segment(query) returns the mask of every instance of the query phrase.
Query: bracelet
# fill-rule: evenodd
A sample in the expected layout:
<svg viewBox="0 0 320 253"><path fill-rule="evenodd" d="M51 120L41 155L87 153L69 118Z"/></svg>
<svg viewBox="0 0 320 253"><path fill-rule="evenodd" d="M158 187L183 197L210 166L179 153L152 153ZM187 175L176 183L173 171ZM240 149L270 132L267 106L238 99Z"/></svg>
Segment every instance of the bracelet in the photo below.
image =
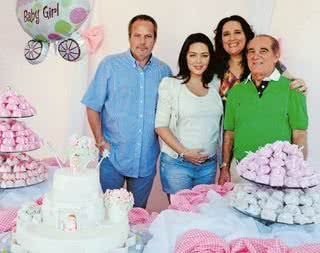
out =
<svg viewBox="0 0 320 253"><path fill-rule="evenodd" d="M229 167L228 164L229 163L224 162L220 165L220 169L224 168L225 167Z"/></svg>
<svg viewBox="0 0 320 253"><path fill-rule="evenodd" d="M95 144L96 147L99 148L105 144L107 142L104 140L101 141Z"/></svg>

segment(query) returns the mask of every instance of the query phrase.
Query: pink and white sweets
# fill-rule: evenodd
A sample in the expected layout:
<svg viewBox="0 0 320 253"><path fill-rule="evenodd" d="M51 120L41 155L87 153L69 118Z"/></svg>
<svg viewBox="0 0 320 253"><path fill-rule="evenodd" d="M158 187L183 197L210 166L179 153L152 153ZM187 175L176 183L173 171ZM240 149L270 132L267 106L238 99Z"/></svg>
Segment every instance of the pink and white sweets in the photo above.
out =
<svg viewBox="0 0 320 253"><path fill-rule="evenodd" d="M45 181L48 177L48 171L45 165L40 161L24 153L17 154L19 155L8 154L0 155L0 188L6 188L21 187L38 183Z"/></svg>
<svg viewBox="0 0 320 253"><path fill-rule="evenodd" d="M32 116L36 114L36 111L34 107L28 102L27 101L24 96L20 95L19 95L14 91L9 89L0 96L0 117L4 117L8 118L13 117L25 117Z"/></svg>
<svg viewBox="0 0 320 253"><path fill-rule="evenodd" d="M285 141L276 141L275 143L266 145L258 150L254 153L250 152L237 166L237 170L240 176L255 182L276 187L301 188L305 188L317 185L320 183L320 174L316 173L313 169L309 167L303 159L303 155L298 146Z"/></svg>
<svg viewBox="0 0 320 253"><path fill-rule="evenodd" d="M5 121L7 120L0 120L0 152L19 152L37 149L41 146L39 137L32 130L26 126L24 122L13 120Z"/></svg>

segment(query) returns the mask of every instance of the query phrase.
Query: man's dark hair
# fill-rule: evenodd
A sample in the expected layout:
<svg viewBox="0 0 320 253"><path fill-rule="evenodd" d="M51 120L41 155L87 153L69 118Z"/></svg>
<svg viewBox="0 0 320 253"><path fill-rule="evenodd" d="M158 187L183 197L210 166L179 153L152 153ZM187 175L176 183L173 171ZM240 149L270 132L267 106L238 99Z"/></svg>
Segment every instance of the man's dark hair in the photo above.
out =
<svg viewBox="0 0 320 253"><path fill-rule="evenodd" d="M129 37L131 36L131 32L133 23L139 20L148 21L152 23L154 27L154 37L156 40L157 36L157 24L155 20L151 16L144 14L141 14L137 15L131 19L128 25L128 31Z"/></svg>

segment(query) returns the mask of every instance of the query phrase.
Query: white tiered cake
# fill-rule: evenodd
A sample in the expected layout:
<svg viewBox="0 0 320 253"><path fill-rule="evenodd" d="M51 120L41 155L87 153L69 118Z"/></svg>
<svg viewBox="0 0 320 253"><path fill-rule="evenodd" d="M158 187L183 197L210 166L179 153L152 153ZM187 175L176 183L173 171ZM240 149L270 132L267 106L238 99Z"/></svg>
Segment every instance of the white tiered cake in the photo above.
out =
<svg viewBox="0 0 320 253"><path fill-rule="evenodd" d="M54 253L58 252L79 253L111 253L113 250L125 247L129 232L128 217L128 210L133 206L133 199L132 194L125 191L124 189L108 192L105 199L100 187L98 171L95 169L88 169L74 170L69 168L65 168L56 171L54 175L52 189L44 196L42 207L32 203L21 208L18 213L16 231L13 235L12 253ZM117 198L110 198L110 194L115 194ZM115 207L119 212L114 212Z"/></svg>

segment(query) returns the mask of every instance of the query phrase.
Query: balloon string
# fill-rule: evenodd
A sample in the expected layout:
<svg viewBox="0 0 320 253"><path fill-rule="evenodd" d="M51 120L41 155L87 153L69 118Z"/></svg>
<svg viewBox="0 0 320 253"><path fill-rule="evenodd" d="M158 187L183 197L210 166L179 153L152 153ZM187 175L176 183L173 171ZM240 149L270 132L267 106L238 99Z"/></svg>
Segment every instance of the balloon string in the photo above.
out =
<svg viewBox="0 0 320 253"><path fill-rule="evenodd" d="M57 46L57 43L59 42L55 41L54 44L54 50L56 56L57 54L58 49L57 51L58 44Z"/></svg>

